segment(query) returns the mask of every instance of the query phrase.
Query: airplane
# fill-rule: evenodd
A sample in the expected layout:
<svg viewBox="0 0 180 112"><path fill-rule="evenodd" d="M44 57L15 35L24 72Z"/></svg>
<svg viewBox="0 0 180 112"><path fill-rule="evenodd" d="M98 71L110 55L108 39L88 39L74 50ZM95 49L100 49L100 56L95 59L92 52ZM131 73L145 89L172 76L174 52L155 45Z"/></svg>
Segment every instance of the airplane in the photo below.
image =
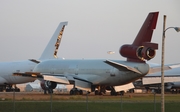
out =
<svg viewBox="0 0 180 112"><path fill-rule="evenodd" d="M138 80L134 82L134 84L135 88L140 87L144 87L148 90L147 91L151 89L155 90L156 93L160 93L161 91L161 73L159 72L153 74L149 74ZM164 71L164 81L165 89L166 91L170 91L174 92L175 90L177 93L180 88L180 71L179 67L176 67L172 69L167 71Z"/></svg>
<svg viewBox="0 0 180 112"><path fill-rule="evenodd" d="M97 95L105 94L106 90L111 90L111 95L115 95L118 87L119 86L132 82L146 75L147 74L157 70L157 68L150 68L146 62L155 57L156 51L158 48L158 44L151 42L153 31L156 27L157 20L159 12L152 12L149 13L140 30L132 44L126 44L122 46L119 51L120 55L128 59L126 61L120 60L93 59L89 60L82 59L82 60L78 59L74 60L69 59L59 60L51 59L42 61L35 66L32 72L14 72L14 76L22 76L33 77L41 80L41 86L44 90L48 90L49 93L53 93L53 89L56 88L57 84L72 84L74 85L70 92L71 95L82 94L82 90L89 92L93 92ZM160 67L159 70L160 72Z"/></svg>
<svg viewBox="0 0 180 112"><path fill-rule="evenodd" d="M57 28L49 42L43 52L39 59L40 60L32 59L20 61L6 62L0 62L0 92L4 91L8 92L13 91L19 92L20 90L17 86L16 88L16 84L26 83L28 82L32 82L36 79L31 77L13 76L12 74L15 72L32 72L35 66L42 61L48 59L57 59L57 53L60 43L63 33L65 26L69 23L67 22L61 22ZM15 85L14 89L13 90L13 85Z"/></svg>
<svg viewBox="0 0 180 112"><path fill-rule="evenodd" d="M110 90L112 95L116 95L118 90L120 86L127 84L145 76L145 75L157 72L159 72L161 68L159 66L157 67L150 66L150 64L145 63L155 57L156 50L158 49L158 44L151 42L153 31L155 29L159 12L152 12L148 14L148 15L145 21L135 39L132 44L126 44L122 46L119 51L120 55L128 59L126 61L118 60L93 59L89 60L82 59L82 60L78 59L74 60L69 59L61 60L57 60L51 59L43 61L35 66L32 72L16 73L16 72L12 75L22 76L33 77L41 80L41 86L44 90L48 90L49 93L53 93L53 89L56 88L57 84L72 84L74 85L70 92L71 95L82 94L82 90L89 92L94 92L95 90L95 95L105 94L106 90ZM165 70L171 69L171 66L165 66Z"/></svg>

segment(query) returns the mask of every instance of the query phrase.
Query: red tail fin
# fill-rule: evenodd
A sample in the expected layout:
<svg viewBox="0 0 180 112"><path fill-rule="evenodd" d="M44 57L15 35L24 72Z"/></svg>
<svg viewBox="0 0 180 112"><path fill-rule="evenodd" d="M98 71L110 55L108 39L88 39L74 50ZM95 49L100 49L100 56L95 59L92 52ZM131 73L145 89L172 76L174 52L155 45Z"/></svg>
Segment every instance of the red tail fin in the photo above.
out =
<svg viewBox="0 0 180 112"><path fill-rule="evenodd" d="M159 12L152 12L151 14L150 12L146 19L139 32L136 37L134 41L131 45L123 45L120 49L120 51L119 51L122 56L127 58L127 61L141 62L145 62L145 60L149 60L153 58L154 58L155 54L155 49L158 49L158 44L154 43L151 43L151 39L152 37L153 31L156 27L157 20Z"/></svg>
<svg viewBox="0 0 180 112"><path fill-rule="evenodd" d="M150 12L146 19L139 32L137 35L135 40L134 41L132 45L134 45L138 46L142 45L143 42L151 42L151 38L152 38L153 31L156 27L157 20L159 12L152 12L151 14Z"/></svg>

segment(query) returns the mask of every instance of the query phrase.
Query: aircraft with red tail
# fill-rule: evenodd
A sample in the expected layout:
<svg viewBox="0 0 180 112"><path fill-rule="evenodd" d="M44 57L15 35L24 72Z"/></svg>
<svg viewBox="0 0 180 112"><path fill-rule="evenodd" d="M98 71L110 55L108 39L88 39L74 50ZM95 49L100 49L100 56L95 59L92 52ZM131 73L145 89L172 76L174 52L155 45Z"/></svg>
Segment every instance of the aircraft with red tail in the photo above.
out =
<svg viewBox="0 0 180 112"><path fill-rule="evenodd" d="M51 59L40 62L42 63L37 64L33 71L34 72L18 73L14 73L14 75L18 75L27 76L38 78L41 82L41 86L44 90L48 90L49 93L52 93L54 88L59 84L73 84L74 86L70 92L71 95L76 94L82 94L82 90L90 92L95 92L95 94L105 94L106 90L110 90L112 95L116 95L117 91L115 88L122 85L127 84L145 76L146 74L160 71L160 67L158 68L153 68L149 66L146 62L155 57L156 51L158 48L158 43L152 43L151 41L154 29L155 30L159 12L152 12L148 14L148 15L145 21L135 39L133 43L124 45L120 48L119 53L124 57L128 59L126 61L118 60L93 59L87 59L89 60L83 59L65 59L63 60Z"/></svg>

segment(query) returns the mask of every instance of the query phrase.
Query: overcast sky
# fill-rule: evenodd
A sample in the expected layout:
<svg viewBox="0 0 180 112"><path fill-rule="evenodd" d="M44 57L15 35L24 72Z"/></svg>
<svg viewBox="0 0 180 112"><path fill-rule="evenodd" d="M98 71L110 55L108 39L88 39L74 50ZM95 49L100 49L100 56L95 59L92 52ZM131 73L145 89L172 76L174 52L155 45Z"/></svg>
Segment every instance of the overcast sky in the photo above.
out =
<svg viewBox="0 0 180 112"><path fill-rule="evenodd" d="M126 44L130 44L132 43L149 12L159 11L159 16L156 29L154 32L152 41L158 43L159 43L159 49L155 58L150 61L156 63L161 63L161 48L163 15L167 15L166 27L173 26L180 26L180 1L178 0L130 0L92 0L88 1L82 0L0 0L0 61L16 61L30 59L38 59L60 22L64 21L68 21L68 25L65 29L57 57L63 57L67 59L82 59L80 58L89 59L101 59L99 58L108 59L113 59L126 60L118 52L121 45ZM165 63L176 63L180 62L180 33L176 33L173 29L169 29L166 33L165 54ZM109 56L106 52L110 50L116 53Z"/></svg>

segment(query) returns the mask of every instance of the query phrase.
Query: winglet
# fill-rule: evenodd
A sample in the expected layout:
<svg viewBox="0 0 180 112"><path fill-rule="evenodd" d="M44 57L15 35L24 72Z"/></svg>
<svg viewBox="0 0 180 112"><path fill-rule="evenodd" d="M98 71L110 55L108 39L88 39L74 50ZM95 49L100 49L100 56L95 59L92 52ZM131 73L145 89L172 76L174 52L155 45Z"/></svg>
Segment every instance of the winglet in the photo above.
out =
<svg viewBox="0 0 180 112"><path fill-rule="evenodd" d="M50 59L57 58L57 53L61 40L65 26L69 23L67 22L61 22L54 33L51 39L47 45L40 58L38 59L41 60L46 59Z"/></svg>

